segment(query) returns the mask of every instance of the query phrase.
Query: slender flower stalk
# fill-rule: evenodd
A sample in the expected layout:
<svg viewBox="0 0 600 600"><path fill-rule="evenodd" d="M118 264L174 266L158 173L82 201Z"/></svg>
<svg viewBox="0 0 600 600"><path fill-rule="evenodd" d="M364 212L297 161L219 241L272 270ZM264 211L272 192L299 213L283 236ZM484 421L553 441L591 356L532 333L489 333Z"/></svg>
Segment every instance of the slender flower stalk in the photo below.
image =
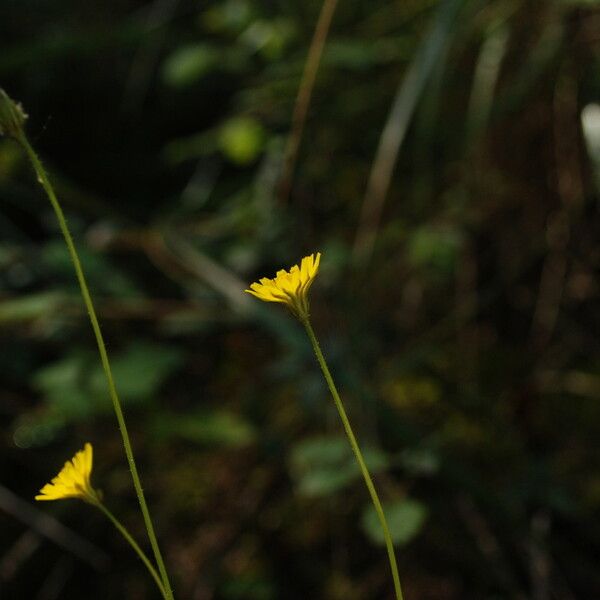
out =
<svg viewBox="0 0 600 600"><path fill-rule="evenodd" d="M80 499L98 508L113 524L138 555L155 581L164 599L168 600L162 581L153 565L126 528L111 512L102 502L101 498L102 494L91 486L91 475L93 464L93 449L91 443L86 443L83 449L77 452L71 461L67 461L61 471L48 484L44 485L35 499L39 501L49 501L73 498Z"/></svg>
<svg viewBox="0 0 600 600"><path fill-rule="evenodd" d="M369 471L352 428L341 398L338 392L310 321L309 306L307 293L317 274L321 255L318 253L304 258L300 266L294 265L289 272L280 269L274 279L262 278L258 283L254 283L245 291L264 301L284 303L304 326L318 362L330 391L352 449L358 464L380 523L383 532L397 600L403 600L402 592L393 543L383 508Z"/></svg>
<svg viewBox="0 0 600 600"><path fill-rule="evenodd" d="M97 344L109 391L122 438L125 452L150 542L163 584L167 600L173 600L173 594L145 498L137 468L123 412L116 388L103 336L92 299L75 245L62 209L46 172L39 158L25 135L24 126L26 115L20 105L11 100L4 91L0 89L0 133L12 138L21 145L28 157L39 181L47 195L55 213L72 261Z"/></svg>
<svg viewBox="0 0 600 600"><path fill-rule="evenodd" d="M164 600L170 600L172 596L169 596L164 586L160 576L149 559L125 527L102 502L98 501L95 505L112 523L134 550L145 565L160 591Z"/></svg>
<svg viewBox="0 0 600 600"><path fill-rule="evenodd" d="M302 321L315 353L316 357L332 396L354 454L359 466L373 505L375 509L383 532L397 600L403 600L403 596L399 576L393 543L383 508L369 471L353 431L342 401L334 382L314 331L308 317Z"/></svg>

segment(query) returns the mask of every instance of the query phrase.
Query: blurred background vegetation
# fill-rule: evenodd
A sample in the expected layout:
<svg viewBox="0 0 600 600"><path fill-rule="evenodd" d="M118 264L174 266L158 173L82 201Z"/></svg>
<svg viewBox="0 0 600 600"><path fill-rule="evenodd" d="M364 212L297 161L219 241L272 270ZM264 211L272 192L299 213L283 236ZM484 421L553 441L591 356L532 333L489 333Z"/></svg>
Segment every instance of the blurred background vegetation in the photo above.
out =
<svg viewBox="0 0 600 600"><path fill-rule="evenodd" d="M395 537L406 600L599 598L600 594L600 314L598 276L600 265L600 7L594 0L340 0L333 15L295 164L286 173L283 160L300 81L322 2L237 0L120 0L25 0L0 2L0 83L29 112L28 135L49 168L73 229L100 313L147 494L180 599L202 600L391 599L387 560L367 497L305 336L297 323L278 306L262 305L242 292L248 283L319 249L323 254L322 271L311 293L313 320L381 488ZM109 505L143 541L144 531L88 321L54 215L16 144L0 140L0 446L0 595L5 599L155 598L152 581L118 535L89 506L70 501L34 507L33 495L86 440L96 446L94 481Z"/></svg>

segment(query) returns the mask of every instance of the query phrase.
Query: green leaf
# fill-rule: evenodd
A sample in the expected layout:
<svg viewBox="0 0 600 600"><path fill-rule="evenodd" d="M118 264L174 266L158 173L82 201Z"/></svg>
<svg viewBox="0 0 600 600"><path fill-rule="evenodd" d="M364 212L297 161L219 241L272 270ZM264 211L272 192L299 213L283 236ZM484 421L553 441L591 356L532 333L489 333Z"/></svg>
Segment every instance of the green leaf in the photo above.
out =
<svg viewBox="0 0 600 600"><path fill-rule="evenodd" d="M393 543L399 545L405 545L415 538L419 534L427 516L427 511L424 505L414 500L406 499L384 506L384 511ZM369 505L363 514L362 525L365 532L374 543L384 545L385 541L382 529L376 512L372 505Z"/></svg>
<svg viewBox="0 0 600 600"><path fill-rule="evenodd" d="M351 483L361 478L361 473L348 441L344 436L321 437L305 440L293 448L291 459L291 471L301 493L309 497L327 496L342 489ZM365 461L371 473L384 470L388 464L387 456L375 448L364 448L363 453Z"/></svg>
<svg viewBox="0 0 600 600"><path fill-rule="evenodd" d="M92 251L84 245L79 245L78 253L85 270L88 281L96 294L100 292L120 297L139 297L143 295L131 277L123 272L104 255L98 252ZM56 238L45 244L41 254L44 266L52 273L66 277L74 288L78 285L73 277L73 266L69 252L62 239Z"/></svg>
<svg viewBox="0 0 600 600"><path fill-rule="evenodd" d="M81 419L110 409L107 387L106 377L99 358L96 353L88 350L79 350L39 370L34 377L34 386L42 392L54 412L69 421ZM151 398L165 381L182 363L183 355L178 349L164 345L138 342L130 345L123 351L111 356L111 366L120 399L125 402L142 402Z"/></svg>
<svg viewBox="0 0 600 600"><path fill-rule="evenodd" d="M408 57L411 50L409 40L395 38L391 39L369 40L343 39L339 38L329 41L324 52L323 62L331 67L355 70L365 70L380 64L385 64Z"/></svg>
<svg viewBox="0 0 600 600"><path fill-rule="evenodd" d="M162 77L165 83L173 87L184 87L196 82L209 73L219 64L219 58L220 54L218 50L212 46L205 44L197 44L186 46L178 49L168 57L163 65L162 72Z"/></svg>
<svg viewBox="0 0 600 600"><path fill-rule="evenodd" d="M459 256L463 240L460 232L452 228L439 228L427 226L422 226L410 237L408 248L409 259L415 267L445 274L452 272Z"/></svg>
<svg viewBox="0 0 600 600"><path fill-rule="evenodd" d="M221 596L226 600L271 600L277 596L271 581L263 577L251 573L236 576L232 576L229 580L224 583L219 591Z"/></svg>
<svg viewBox="0 0 600 600"><path fill-rule="evenodd" d="M214 412L202 411L194 414L161 414L153 423L154 433L160 437L175 437L202 444L232 447L244 446L254 441L255 437L255 431L251 424L238 415L227 411L218 411Z"/></svg>
<svg viewBox="0 0 600 600"><path fill-rule="evenodd" d="M33 381L34 387L43 393L48 403L56 414L63 416L69 420L75 420L87 417L94 413L98 405L97 398L90 393L89 382L86 375L93 367L95 357L93 353L85 352L73 353L60 360L50 364L39 370L35 375Z"/></svg>
<svg viewBox="0 0 600 600"><path fill-rule="evenodd" d="M243 32L239 39L239 42L246 45L248 49L253 52L259 52L267 59L272 61L280 58L285 47L292 36L294 28L291 22L285 19L269 20L257 19Z"/></svg>
<svg viewBox="0 0 600 600"><path fill-rule="evenodd" d="M0 323L7 323L33 320L49 316L57 311L64 303L64 297L60 294L53 292L44 292L0 301Z"/></svg>
<svg viewBox="0 0 600 600"><path fill-rule="evenodd" d="M140 402L147 400L155 394L164 382L183 362L183 353L175 347L145 342L135 342L128 346L126 350L112 357L111 364L113 374L120 397L123 401ZM106 394L106 382L105 375L99 361L90 378L90 386L94 393L99 395Z"/></svg>
<svg viewBox="0 0 600 600"><path fill-rule="evenodd" d="M246 0L228 0L218 3L212 7L205 9L202 20L208 29L217 32L240 33L251 21L253 17L254 7Z"/></svg>
<svg viewBox="0 0 600 600"><path fill-rule="evenodd" d="M247 117L236 117L226 122L221 128L219 134L219 145L223 153L233 162L242 165L253 163L262 151L265 141L265 133L263 127L257 120Z"/></svg>
<svg viewBox="0 0 600 600"><path fill-rule="evenodd" d="M440 463L439 455L433 450L428 448L410 448L403 451L400 456L400 463L405 470L412 475L433 475L438 471Z"/></svg>

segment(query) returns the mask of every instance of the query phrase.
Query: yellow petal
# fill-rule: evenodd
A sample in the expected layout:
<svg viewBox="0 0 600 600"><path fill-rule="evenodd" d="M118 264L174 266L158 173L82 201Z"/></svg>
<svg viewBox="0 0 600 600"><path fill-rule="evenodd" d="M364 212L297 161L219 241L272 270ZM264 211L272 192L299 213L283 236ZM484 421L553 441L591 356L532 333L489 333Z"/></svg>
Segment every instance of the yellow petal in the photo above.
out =
<svg viewBox="0 0 600 600"><path fill-rule="evenodd" d="M261 278L258 283L254 283L245 291L264 301L285 303L300 318L308 318L308 302L307 293L318 271L321 254L317 252L316 259L314 254L304 257L299 264L295 264L287 271L282 269L277 272L273 280L266 277Z"/></svg>
<svg viewBox="0 0 600 600"><path fill-rule="evenodd" d="M66 462L60 472L47 484L41 489L39 494L35 496L35 500L55 500L74 497L83 499L89 501L93 501L97 500L96 492L91 485L90 480L93 462L93 450L91 444L86 443L83 450L77 452L71 461Z"/></svg>

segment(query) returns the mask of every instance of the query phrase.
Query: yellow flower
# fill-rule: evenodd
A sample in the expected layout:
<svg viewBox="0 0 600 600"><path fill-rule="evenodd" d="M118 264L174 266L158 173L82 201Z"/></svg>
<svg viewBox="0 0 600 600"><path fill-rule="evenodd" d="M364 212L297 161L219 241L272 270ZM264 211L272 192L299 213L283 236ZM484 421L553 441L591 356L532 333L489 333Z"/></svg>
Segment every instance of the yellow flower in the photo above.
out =
<svg viewBox="0 0 600 600"><path fill-rule="evenodd" d="M263 301L272 302L279 302L287 305L299 319L307 319L309 307L307 293L318 272L321 254L317 253L302 259L300 266L294 264L289 271L282 270L278 271L274 279L263 278L258 282L251 284L250 289L244 290Z"/></svg>
<svg viewBox="0 0 600 600"><path fill-rule="evenodd" d="M86 443L83 450L77 452L71 461L66 462L63 468L51 482L47 484L40 490L40 494L35 496L35 500L56 500L68 498L79 498L85 501L93 503L99 502L97 493L91 486L90 479L92 468L93 451L90 443Z"/></svg>

